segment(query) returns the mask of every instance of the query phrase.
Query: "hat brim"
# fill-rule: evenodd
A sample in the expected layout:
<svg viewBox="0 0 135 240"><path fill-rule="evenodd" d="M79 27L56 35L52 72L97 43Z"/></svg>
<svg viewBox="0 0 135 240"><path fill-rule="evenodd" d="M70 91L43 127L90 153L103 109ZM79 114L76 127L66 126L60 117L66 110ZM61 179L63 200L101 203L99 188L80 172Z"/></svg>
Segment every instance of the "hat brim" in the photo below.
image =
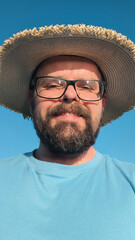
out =
<svg viewBox="0 0 135 240"><path fill-rule="evenodd" d="M121 116L125 112L133 108L135 104L135 49L134 44L130 41L128 42L119 40L117 35L109 37L109 35L102 34L101 28L93 32L91 31L86 31L87 27L85 27L85 30L82 34L81 25L77 32L73 32L74 26L71 25L72 31L63 26L63 29L58 26L56 27L51 27L52 31L48 31L48 28L43 28L33 34L34 30L26 31L16 35L11 39L6 42L2 50L1 59L0 88L0 104L1 104L17 112L22 113L26 117L30 116L28 96L29 83L34 70L42 61L50 57L60 55L70 55L81 56L93 60L100 68L107 82L107 104L103 115L102 126Z"/></svg>

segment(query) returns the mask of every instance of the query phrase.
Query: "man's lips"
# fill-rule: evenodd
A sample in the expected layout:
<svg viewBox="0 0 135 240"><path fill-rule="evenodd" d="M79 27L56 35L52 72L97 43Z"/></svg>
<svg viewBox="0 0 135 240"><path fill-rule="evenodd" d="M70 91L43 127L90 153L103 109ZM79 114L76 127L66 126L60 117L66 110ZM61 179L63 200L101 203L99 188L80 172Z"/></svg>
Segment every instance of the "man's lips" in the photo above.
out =
<svg viewBox="0 0 135 240"><path fill-rule="evenodd" d="M56 115L56 119L62 120L65 121L63 120L73 121L77 120L83 116L77 114L77 113L70 111L67 112L63 113L57 116Z"/></svg>

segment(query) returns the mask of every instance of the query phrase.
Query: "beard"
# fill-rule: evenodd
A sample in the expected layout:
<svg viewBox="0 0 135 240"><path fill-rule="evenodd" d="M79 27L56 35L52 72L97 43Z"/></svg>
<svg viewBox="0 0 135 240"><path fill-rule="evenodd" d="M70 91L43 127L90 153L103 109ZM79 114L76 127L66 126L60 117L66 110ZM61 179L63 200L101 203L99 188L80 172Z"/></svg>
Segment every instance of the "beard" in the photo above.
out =
<svg viewBox="0 0 135 240"><path fill-rule="evenodd" d="M62 103L62 104L48 110L46 114L46 119L42 119L40 115L36 111L35 103L33 103L33 121L35 129L39 138L42 143L47 149L53 153L66 154L73 154L82 153L88 150L91 146L95 144L96 139L100 130L101 120L97 128L94 132L94 129L89 111L78 103L70 104ZM75 122L63 121L57 122L53 128L51 125L51 119L58 116L63 114L69 110L71 110L78 116L82 116L85 120L85 128L82 130L80 127L79 123Z"/></svg>

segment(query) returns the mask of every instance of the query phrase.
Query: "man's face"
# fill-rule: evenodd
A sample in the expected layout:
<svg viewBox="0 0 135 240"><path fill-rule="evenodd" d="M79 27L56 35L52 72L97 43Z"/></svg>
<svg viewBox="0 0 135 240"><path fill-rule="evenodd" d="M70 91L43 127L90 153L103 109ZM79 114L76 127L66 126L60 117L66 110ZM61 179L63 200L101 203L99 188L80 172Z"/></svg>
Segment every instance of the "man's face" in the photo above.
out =
<svg viewBox="0 0 135 240"><path fill-rule="evenodd" d="M32 112L34 125L38 135L43 145L48 148L51 152L66 153L80 153L85 151L93 145L98 134L100 127L100 123L104 106L104 100L93 102L84 101L78 98L73 86L69 85L65 93L61 98L57 99L45 99L38 97L35 92L32 100L31 109ZM49 59L42 63L38 69L36 76L48 76L59 77L68 80L89 79L102 80L101 75L96 65L92 62L86 59L80 57L66 56L57 56Z"/></svg>

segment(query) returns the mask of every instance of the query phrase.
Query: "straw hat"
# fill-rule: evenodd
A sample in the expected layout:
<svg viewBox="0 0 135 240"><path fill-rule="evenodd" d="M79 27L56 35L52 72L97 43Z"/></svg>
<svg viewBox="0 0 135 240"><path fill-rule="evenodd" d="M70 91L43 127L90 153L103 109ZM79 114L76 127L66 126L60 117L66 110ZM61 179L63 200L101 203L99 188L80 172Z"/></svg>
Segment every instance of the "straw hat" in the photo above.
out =
<svg viewBox="0 0 135 240"><path fill-rule="evenodd" d="M100 68L107 82L107 92L108 102L104 112L103 120L102 124L104 125L119 117L125 112L133 108L135 104L135 46L133 42L129 40L124 36L115 32L115 31L99 27L80 25L55 25L57 26L42 27L38 30L35 28L31 30L25 30L16 34L8 40L6 40L2 48L0 48L1 56L0 87L0 104L17 112L22 113L24 117L29 117L30 115L28 100L28 93L29 83L34 70L42 61L50 57L60 55L73 55L85 57L94 61Z"/></svg>

